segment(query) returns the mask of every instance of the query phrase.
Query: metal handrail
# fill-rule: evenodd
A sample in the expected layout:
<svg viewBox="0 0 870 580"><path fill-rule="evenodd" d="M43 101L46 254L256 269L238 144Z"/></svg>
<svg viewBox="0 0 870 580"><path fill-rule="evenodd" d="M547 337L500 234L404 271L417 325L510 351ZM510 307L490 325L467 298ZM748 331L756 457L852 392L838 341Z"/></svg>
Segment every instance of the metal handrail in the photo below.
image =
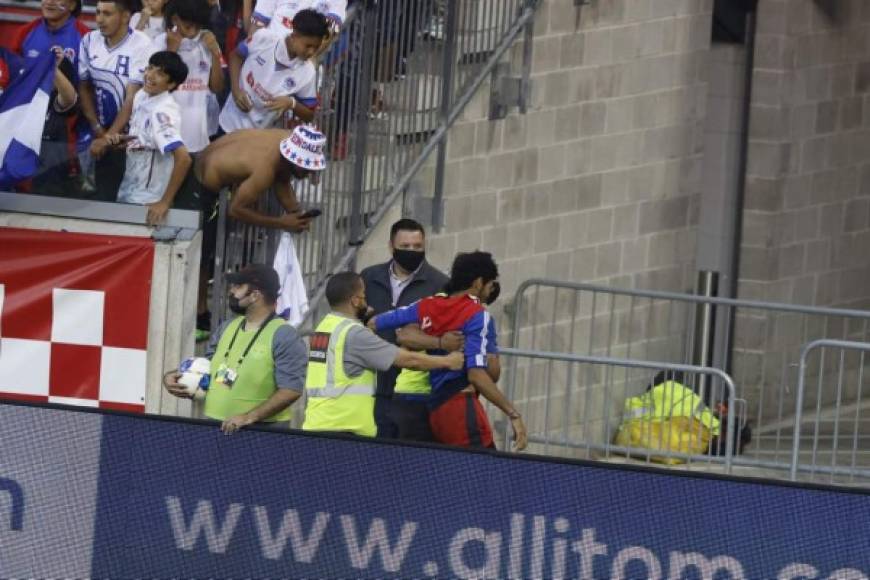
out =
<svg viewBox="0 0 870 580"><path fill-rule="evenodd" d="M520 357L578 363L680 372L711 376L719 378L726 386L728 393L728 408L732 409L736 398L736 388L733 380L727 373L717 368L692 365L598 356L570 354L512 348L504 348L499 351L500 355L513 357L506 395L508 399L513 400L517 378L516 367L516 359ZM734 449L733 436L735 424L735 413L728 413L726 421L725 468L727 473L731 472ZM505 431L505 448L509 448L509 433Z"/></svg>
<svg viewBox="0 0 870 580"><path fill-rule="evenodd" d="M520 309L517 305L522 303L521 297L524 291L529 287L537 285L559 288L599 292L629 296L680 301L701 304L708 304L754 308L783 312L832 316L844 316L861 318L870 320L870 311L826 307L793 305L780 303L716 297L712 297L674 292L615 288L600 285L553 280L541 278L533 278L523 281L516 290L514 303L516 316Z"/></svg>
<svg viewBox="0 0 870 580"><path fill-rule="evenodd" d="M396 181L378 209L372 214L367 232L363 232L362 238L380 222L430 156L446 138L449 130L460 116L495 67L499 60L509 49L519 35L530 22L534 16L538 1L530 0L521 14L514 23L478 74L466 87L464 91L456 100L448 115L431 136L416 159ZM360 243L355 243L349 247L330 269L330 274L348 269L359 251ZM321 301L325 295L327 274L313 292L309 292L309 303L315 305ZM315 311L312 307L305 316L303 325L309 322Z"/></svg>

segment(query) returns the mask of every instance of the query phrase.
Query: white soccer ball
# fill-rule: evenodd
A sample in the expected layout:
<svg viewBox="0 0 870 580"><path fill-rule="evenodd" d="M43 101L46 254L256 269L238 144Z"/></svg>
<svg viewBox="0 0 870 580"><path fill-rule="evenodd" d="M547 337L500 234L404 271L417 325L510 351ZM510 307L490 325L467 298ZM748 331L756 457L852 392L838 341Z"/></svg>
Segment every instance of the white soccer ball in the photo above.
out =
<svg viewBox="0 0 870 580"><path fill-rule="evenodd" d="M210 363L209 359L200 357L190 357L182 361L179 366L178 371L182 374L177 383L184 385L186 394L193 397L198 400L204 398L210 384Z"/></svg>

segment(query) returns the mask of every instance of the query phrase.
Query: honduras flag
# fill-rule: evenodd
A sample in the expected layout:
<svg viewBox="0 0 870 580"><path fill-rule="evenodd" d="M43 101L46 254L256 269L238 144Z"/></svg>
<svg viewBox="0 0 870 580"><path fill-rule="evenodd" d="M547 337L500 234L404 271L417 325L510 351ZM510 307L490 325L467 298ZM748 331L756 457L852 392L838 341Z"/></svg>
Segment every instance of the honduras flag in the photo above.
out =
<svg viewBox="0 0 870 580"><path fill-rule="evenodd" d="M35 174L42 140L43 128L53 86L55 66L54 52L48 51L38 58L28 59L26 67L9 85L0 97L0 182L0 190L9 190L14 184Z"/></svg>

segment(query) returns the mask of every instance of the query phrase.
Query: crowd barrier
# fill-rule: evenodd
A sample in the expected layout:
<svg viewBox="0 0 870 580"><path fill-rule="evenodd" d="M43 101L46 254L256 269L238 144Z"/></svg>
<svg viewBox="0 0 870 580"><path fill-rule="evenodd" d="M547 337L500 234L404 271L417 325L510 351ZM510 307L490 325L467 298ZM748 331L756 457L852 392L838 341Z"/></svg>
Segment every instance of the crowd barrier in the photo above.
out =
<svg viewBox="0 0 870 580"><path fill-rule="evenodd" d="M870 350L870 343L853 342L818 338L804 346L800 355L796 396L793 444L790 477L795 481L800 473L813 480L842 481L850 483L870 481L870 474L867 442L870 425L865 408L868 404L863 399L865 356Z"/></svg>
<svg viewBox="0 0 870 580"><path fill-rule="evenodd" d="M476 452L305 434L290 431L246 430L227 438L211 423L19 404L1 404L0 417L0 577L285 577L626 578L867 579L870 568L866 523L870 518L868 492L699 475L487 452Z"/></svg>
<svg viewBox="0 0 870 580"><path fill-rule="evenodd" d="M734 381L736 398L747 403L738 410L752 429L752 443L735 460L735 464L774 471L786 477L791 470L795 437L796 406L801 403L804 412L812 411L815 452L812 461L801 460L814 480L824 476L828 482L856 483L858 477L868 482L870 461L861 450L866 446L862 413L865 357L854 354L801 366L802 347L820 338L870 343L870 311L720 298L671 292L611 288L590 284L531 278L520 285L513 300L510 346L522 350L700 365L725 370ZM553 373L558 361L535 364L530 372L521 366L519 378L525 381L517 396L531 403L545 395L545 390L560 391L582 379L584 388L602 384L618 398L624 391L630 397L643 382L624 377L620 368L593 378L573 375L574 383L565 383L565 374ZM809 379L814 389L803 402L798 401L799 382ZM841 431L839 441L831 435L837 421L850 432ZM594 419L613 410L603 408L590 410ZM553 383L541 379L551 376L562 382ZM553 431L552 423L543 427Z"/></svg>
<svg viewBox="0 0 870 580"><path fill-rule="evenodd" d="M673 465L680 464L687 469L720 469L730 474L736 449L734 435L742 426L734 413L718 414L716 408L735 409L743 402L735 398L735 384L729 375L716 368L658 362L504 348L499 352L508 362L506 393L509 400L518 401L535 451L550 455L566 455L584 459L609 459L614 456L624 456L635 460Z"/></svg>

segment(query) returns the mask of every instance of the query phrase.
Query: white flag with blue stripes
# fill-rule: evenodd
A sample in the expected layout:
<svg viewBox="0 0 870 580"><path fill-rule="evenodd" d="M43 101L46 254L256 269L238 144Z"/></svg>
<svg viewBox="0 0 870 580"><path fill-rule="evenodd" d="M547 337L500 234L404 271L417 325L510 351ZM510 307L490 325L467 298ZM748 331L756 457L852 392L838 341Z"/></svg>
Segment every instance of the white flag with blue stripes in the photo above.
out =
<svg viewBox="0 0 870 580"><path fill-rule="evenodd" d="M32 177L36 171L46 114L53 85L55 66L54 53L50 52L37 58L27 59L27 66L10 84L0 97L0 169L0 188L9 190L16 182Z"/></svg>

